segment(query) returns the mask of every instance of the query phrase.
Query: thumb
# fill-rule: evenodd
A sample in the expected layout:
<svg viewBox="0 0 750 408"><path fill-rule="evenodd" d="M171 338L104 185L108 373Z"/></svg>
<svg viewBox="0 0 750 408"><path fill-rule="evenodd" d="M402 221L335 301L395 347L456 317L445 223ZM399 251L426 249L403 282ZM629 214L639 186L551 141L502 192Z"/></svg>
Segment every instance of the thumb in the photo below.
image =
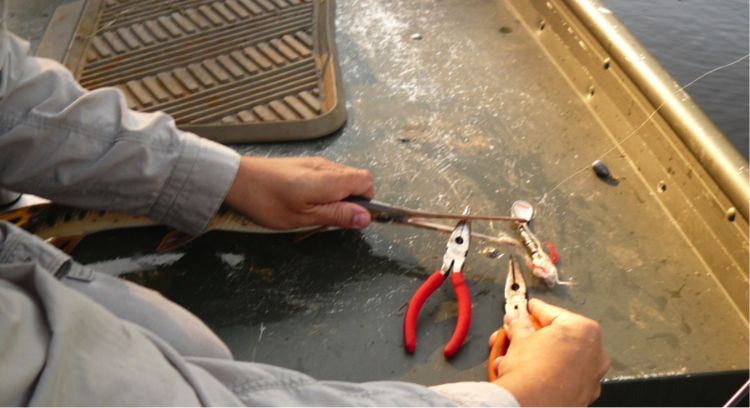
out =
<svg viewBox="0 0 750 408"><path fill-rule="evenodd" d="M371 217L370 212L358 205L346 202L335 202L333 203L323 204L313 207L311 212L314 219L313 222L326 225L347 228L363 228L369 225L371 221Z"/></svg>
<svg viewBox="0 0 750 408"><path fill-rule="evenodd" d="M537 330L533 323L529 314L527 313L520 314L519 312L514 314L507 314L504 320L506 332L510 340L516 340L532 334Z"/></svg>

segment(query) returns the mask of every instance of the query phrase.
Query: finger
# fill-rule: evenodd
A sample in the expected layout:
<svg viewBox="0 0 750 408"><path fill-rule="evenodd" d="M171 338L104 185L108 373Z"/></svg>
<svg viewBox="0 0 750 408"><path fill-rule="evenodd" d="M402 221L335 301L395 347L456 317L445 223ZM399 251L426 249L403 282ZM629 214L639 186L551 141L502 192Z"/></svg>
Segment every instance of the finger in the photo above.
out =
<svg viewBox="0 0 750 408"><path fill-rule="evenodd" d="M375 189L374 184L371 183L369 188L363 193L362 192L362 196L368 199L373 199L375 195Z"/></svg>
<svg viewBox="0 0 750 408"><path fill-rule="evenodd" d="M529 315L524 314L524 315L516 317L508 317L506 314L506 330L509 340L513 341L530 335L536 331L536 329Z"/></svg>
<svg viewBox="0 0 750 408"><path fill-rule="evenodd" d="M374 184L372 175L368 170L348 168L346 172L346 176L347 180L345 184L345 188L347 190L347 196L353 195L371 199L374 197Z"/></svg>
<svg viewBox="0 0 750 408"><path fill-rule="evenodd" d="M611 360L608 353L604 352L603 353L602 362L600 367L599 376L600 379L604 377L609 370L611 364Z"/></svg>
<svg viewBox="0 0 750 408"><path fill-rule="evenodd" d="M334 203L326 204L314 206L309 212L310 216L307 222L312 225L319 224L341 227L344 228L363 228L371 223L371 215L367 210L360 206L352 203L344 202L336 202Z"/></svg>
<svg viewBox="0 0 750 408"><path fill-rule="evenodd" d="M602 388L601 389L601 384L597 384L597 385L591 400L587 405L589 405L595 401L601 396L601 392Z"/></svg>
<svg viewBox="0 0 750 408"><path fill-rule="evenodd" d="M374 191L373 178L369 171L365 170L350 168L346 168L334 171L329 171L321 175L317 182L321 188L316 189L311 197L311 201L315 203L328 203L341 200L349 196L361 196L370 199L374 196Z"/></svg>
<svg viewBox="0 0 750 408"><path fill-rule="evenodd" d="M496 339L499 332L499 330L494 331L489 338L489 345L490 349L494 344Z"/></svg>
<svg viewBox="0 0 750 408"><path fill-rule="evenodd" d="M503 356L497 356L493 362L493 369L497 376L498 374L498 377L500 373L499 370L500 365L503 358Z"/></svg>
<svg viewBox="0 0 750 408"><path fill-rule="evenodd" d="M562 315L572 313L560 307L551 305L536 298L534 298L529 300L528 307L531 314L538 320L542 327L550 325L555 319Z"/></svg>
<svg viewBox="0 0 750 408"><path fill-rule="evenodd" d="M368 199L373 199L375 194L375 190L373 178L372 174L367 170L358 170L365 173L362 176L365 181L366 181L366 185L362 192L357 194Z"/></svg>

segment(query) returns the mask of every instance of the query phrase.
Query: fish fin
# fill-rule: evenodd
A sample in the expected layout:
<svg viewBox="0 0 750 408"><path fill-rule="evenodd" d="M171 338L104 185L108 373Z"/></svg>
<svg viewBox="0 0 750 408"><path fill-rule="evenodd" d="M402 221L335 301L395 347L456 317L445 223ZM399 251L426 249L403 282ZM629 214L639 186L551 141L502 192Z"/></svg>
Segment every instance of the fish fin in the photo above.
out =
<svg viewBox="0 0 750 408"><path fill-rule="evenodd" d="M160 242L157 246L156 251L159 252L166 252L172 250L190 242L196 238L196 236L191 235L175 230L166 233Z"/></svg>
<svg viewBox="0 0 750 408"><path fill-rule="evenodd" d="M556 265L558 263L559 259L559 255L554 244L551 241L547 240L546 242L548 249L551 262Z"/></svg>
<svg viewBox="0 0 750 408"><path fill-rule="evenodd" d="M76 236L55 237L51 238L46 242L48 242L68 255L72 254L72 253L75 248L81 241L84 237L84 235L74 235Z"/></svg>

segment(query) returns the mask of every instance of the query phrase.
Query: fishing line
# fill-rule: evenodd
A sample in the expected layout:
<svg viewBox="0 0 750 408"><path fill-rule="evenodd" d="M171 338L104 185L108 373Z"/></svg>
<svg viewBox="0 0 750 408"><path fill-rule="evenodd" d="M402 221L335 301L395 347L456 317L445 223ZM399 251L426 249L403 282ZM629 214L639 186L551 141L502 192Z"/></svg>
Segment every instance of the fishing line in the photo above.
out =
<svg viewBox="0 0 750 408"><path fill-rule="evenodd" d="M655 116L668 101L664 101L638 126L619 141L615 141L613 146L597 157L600 160L613 151L619 148L626 141L633 136ZM672 95L675 95L715 72L731 67L750 57L750 54L746 54L731 62L717 67L716 67L704 73L672 93ZM551 189L543 193L541 197L537 202L537 206L542 206L545 202L547 196L558 189L561 186L579 174L590 168L590 166L586 165L562 180Z"/></svg>

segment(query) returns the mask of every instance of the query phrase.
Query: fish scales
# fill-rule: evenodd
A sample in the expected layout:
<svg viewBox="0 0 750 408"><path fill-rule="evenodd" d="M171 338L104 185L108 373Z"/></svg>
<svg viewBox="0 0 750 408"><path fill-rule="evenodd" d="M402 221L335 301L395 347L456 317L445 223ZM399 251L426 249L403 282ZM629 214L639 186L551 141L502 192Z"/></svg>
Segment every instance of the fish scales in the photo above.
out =
<svg viewBox="0 0 750 408"><path fill-rule="evenodd" d="M163 225L144 216L138 216L116 211L82 209L49 203L44 203L21 208L0 214L0 220L9 222L44 239L62 237L80 236L108 230L134 228ZM283 233L314 230L319 227L309 227L290 230L274 230L262 227L254 223L244 216L223 205L209 223L207 231L216 230L255 233Z"/></svg>

